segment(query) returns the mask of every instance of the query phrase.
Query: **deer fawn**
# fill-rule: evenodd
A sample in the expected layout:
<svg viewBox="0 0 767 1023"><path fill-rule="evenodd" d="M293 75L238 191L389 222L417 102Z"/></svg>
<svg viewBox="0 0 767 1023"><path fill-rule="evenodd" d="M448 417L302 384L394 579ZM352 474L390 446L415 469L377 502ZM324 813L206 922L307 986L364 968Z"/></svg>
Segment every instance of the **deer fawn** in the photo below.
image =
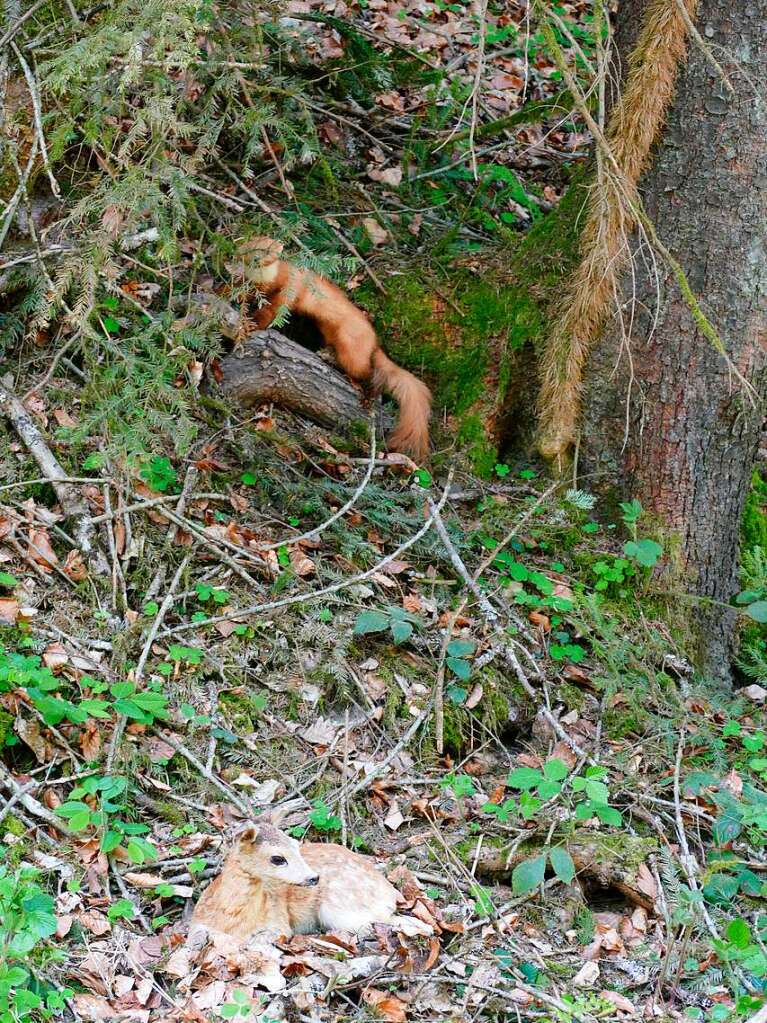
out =
<svg viewBox="0 0 767 1023"><path fill-rule="evenodd" d="M219 875L203 893L193 913L191 924L227 934L243 941L262 931L286 936L336 929L359 932L376 923L393 922L398 895L396 889L378 872L371 858L354 853L337 844L306 843L302 845L269 823L255 823L242 830Z"/></svg>

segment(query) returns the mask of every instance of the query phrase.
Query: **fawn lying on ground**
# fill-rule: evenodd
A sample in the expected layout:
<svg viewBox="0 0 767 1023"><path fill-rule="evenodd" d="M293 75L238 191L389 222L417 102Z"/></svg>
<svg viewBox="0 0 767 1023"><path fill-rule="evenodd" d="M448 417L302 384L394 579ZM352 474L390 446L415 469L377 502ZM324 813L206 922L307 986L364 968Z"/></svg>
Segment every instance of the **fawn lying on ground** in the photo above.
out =
<svg viewBox="0 0 767 1023"><path fill-rule="evenodd" d="M390 393L400 405L399 420L389 438L389 445L394 450L406 452L421 460L427 458L429 443L428 427L432 397L427 386L406 370L395 364L382 350L374 330L364 313L350 301L341 289L312 271L301 269L279 258L283 248L281 242L265 237L253 237L239 246L236 261L228 268L237 276L252 282L267 302L255 312L255 321L260 330L270 325L281 307L303 314L315 322L325 342L333 351L340 366L355 382L371 382L375 390Z"/></svg>
<svg viewBox="0 0 767 1023"><path fill-rule="evenodd" d="M395 913L398 892L377 870L372 859L352 852L337 844L299 843L267 822L247 826L240 834L219 875L203 893L193 913L191 924L227 934L244 941L260 931L282 935L338 929L359 932L373 924L391 922Z"/></svg>

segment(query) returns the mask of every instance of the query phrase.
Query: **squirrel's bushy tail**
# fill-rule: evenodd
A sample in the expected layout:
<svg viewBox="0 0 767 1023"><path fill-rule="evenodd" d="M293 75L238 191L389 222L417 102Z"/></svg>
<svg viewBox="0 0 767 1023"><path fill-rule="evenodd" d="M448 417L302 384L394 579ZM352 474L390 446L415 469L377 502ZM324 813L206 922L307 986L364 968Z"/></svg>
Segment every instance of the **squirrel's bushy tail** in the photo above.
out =
<svg viewBox="0 0 767 1023"><path fill-rule="evenodd" d="M389 438L390 445L393 449L410 454L418 461L423 461L429 454L429 423L431 404L431 394L427 386L412 374L394 363L379 347L373 352L373 386L378 391L384 391L394 397L400 408L398 421Z"/></svg>

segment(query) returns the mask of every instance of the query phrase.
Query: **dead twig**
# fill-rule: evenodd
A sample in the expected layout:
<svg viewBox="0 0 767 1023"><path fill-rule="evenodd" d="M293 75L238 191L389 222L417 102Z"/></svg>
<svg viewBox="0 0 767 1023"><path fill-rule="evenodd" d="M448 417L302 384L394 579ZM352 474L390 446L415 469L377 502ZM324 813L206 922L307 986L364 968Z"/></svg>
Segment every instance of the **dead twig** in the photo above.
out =
<svg viewBox="0 0 767 1023"><path fill-rule="evenodd" d="M299 603L307 603L333 594L370 578L391 562L401 557L404 552L413 546L431 529L434 520L430 515L423 526L406 541L368 570L329 586L306 593L301 593L275 601L252 605L242 609L235 610L199 621L182 623L161 633L163 637L227 621L238 620ZM448 499L453 473L451 468L445 488L436 507L440 511Z"/></svg>
<svg viewBox="0 0 767 1023"><path fill-rule="evenodd" d="M183 575L191 559L191 555L187 555L180 564L175 574L168 591L153 621L143 647L136 667L134 671L134 680L136 684L142 679L145 666L153 643L160 627L175 598L176 591ZM127 719L124 715L120 715L117 720L110 745L106 762L105 772L110 774L122 737Z"/></svg>
<svg viewBox="0 0 767 1023"><path fill-rule="evenodd" d="M28 411L8 385L0 380L0 414L4 415L12 425L45 476L46 481L51 483L65 514L74 521L74 536L91 569L98 575L106 574L108 566L95 538L95 531L86 502L81 496L67 481L68 477L48 446Z"/></svg>
<svg viewBox="0 0 767 1023"><path fill-rule="evenodd" d="M55 815L27 791L27 786L20 785L0 760L0 787L11 790L12 794L17 797L17 801L32 815L42 820L62 834L68 834L68 830L63 820Z"/></svg>
<svg viewBox="0 0 767 1023"><path fill-rule="evenodd" d="M26 81L32 103L35 127L37 137L43 162L53 194L57 200L61 198L60 188L52 170L46 144L42 122L42 114L39 87L29 66L15 42L11 42L11 47L22 70Z"/></svg>

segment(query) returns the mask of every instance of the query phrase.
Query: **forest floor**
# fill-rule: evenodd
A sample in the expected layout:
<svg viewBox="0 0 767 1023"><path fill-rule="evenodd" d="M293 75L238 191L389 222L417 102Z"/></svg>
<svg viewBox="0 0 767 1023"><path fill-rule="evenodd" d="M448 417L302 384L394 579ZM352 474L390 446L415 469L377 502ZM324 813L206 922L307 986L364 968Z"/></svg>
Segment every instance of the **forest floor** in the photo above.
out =
<svg viewBox="0 0 767 1023"><path fill-rule="evenodd" d="M76 520L54 513L50 484L36 482L19 443L8 443L2 501L0 696L4 746L0 907L9 967L34 975L29 997L63 998L80 1019L203 1019L264 1014L264 1018L427 1020L519 1016L562 1020L692 1015L717 1019L747 1016L766 966L759 909L767 860L761 687L753 686L732 699L700 688L663 619L663 596L653 588L640 508L628 504L614 521L585 492L547 485L534 470L498 465L494 483L457 470L437 480L402 457L341 450L323 431L266 408L249 419L229 418L184 471L158 456L118 481L105 469L80 486L108 563L106 576L95 576L75 550ZM404 929L381 926L367 939L341 933L226 950L184 944L190 906L218 867L228 839L240 821L278 808L295 836L336 841L376 857L403 896ZM64 408L38 408L36 415L59 419Z"/></svg>
<svg viewBox="0 0 767 1023"><path fill-rule="evenodd" d="M478 478L458 446L436 430L438 450L428 470L268 407L244 415L200 397L196 386L218 339L176 319L175 301L221 269L244 225L289 237L314 256L354 257L346 287L390 285L376 321L395 332L405 313L403 266L417 265L443 290L437 334L459 344L465 316L445 268L484 274L556 206L588 144L527 7L487 5L481 32L461 4L370 0L364 4L292 1L270 39L268 135L262 153L237 118L253 114L232 73L221 150L209 120L240 23L219 34L206 21L195 22L194 54L156 37L136 14L144 74L174 112L166 143L144 164L136 86L116 27L89 37L86 20L38 24L31 15L15 36L58 99L45 112L55 120L70 89L79 98L71 123L62 116L52 160L73 194L85 197L69 215L65 245L48 228L55 204L41 202L42 240L14 238L16 278L2 273L3 389L13 386L29 416L0 389L0 1020L746 1020L761 1003L767 973L767 689L716 692L695 676L686 658L684 616L696 615L652 570L662 551L637 501L616 508L566 484L552 485L538 466L494 461ZM322 934L242 947L186 944L190 908L216 872L237 826L275 813L295 837L335 842L374 856L403 896L398 927L380 926L368 937ZM588 86L596 58L589 5L551 8L559 42ZM473 329L502 336L517 328L518 310L488 314L491 286L480 294ZM87 61L57 66L65 34L85 33ZM447 423L469 387L458 371L434 418ZM750 607L766 606L767 562L752 558ZM448 373L445 346L434 348L433 385ZM64 146L79 117L88 123L74 155ZM153 242L135 250L116 239L141 231ZM413 336L423 333L421 306L412 314Z"/></svg>

